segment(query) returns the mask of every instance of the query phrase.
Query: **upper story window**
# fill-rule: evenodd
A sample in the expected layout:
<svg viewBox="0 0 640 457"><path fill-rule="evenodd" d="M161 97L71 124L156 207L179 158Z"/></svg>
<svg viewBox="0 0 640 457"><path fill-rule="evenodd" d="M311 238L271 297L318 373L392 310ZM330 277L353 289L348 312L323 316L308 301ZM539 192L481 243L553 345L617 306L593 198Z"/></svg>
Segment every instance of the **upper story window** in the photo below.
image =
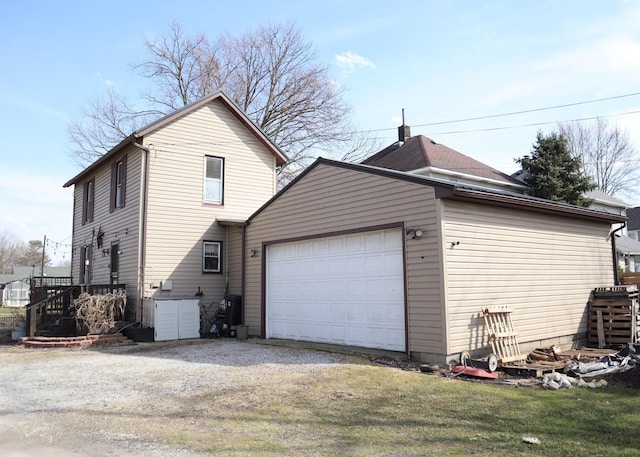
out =
<svg viewBox="0 0 640 457"><path fill-rule="evenodd" d="M221 261L221 242L207 241L203 241L203 273L220 273L222 264Z"/></svg>
<svg viewBox="0 0 640 457"><path fill-rule="evenodd" d="M224 160L221 158L206 156L205 159L204 194L204 201L207 203L212 203L223 204L223 186L224 164Z"/></svg>
<svg viewBox="0 0 640 457"><path fill-rule="evenodd" d="M112 165L111 187L111 199L110 210L112 211L117 208L123 208L125 205L126 181L126 156Z"/></svg>
<svg viewBox="0 0 640 457"><path fill-rule="evenodd" d="M95 185L95 179L91 179L90 181L84 184L83 195L83 210L82 223L84 224L93 221L94 211Z"/></svg>

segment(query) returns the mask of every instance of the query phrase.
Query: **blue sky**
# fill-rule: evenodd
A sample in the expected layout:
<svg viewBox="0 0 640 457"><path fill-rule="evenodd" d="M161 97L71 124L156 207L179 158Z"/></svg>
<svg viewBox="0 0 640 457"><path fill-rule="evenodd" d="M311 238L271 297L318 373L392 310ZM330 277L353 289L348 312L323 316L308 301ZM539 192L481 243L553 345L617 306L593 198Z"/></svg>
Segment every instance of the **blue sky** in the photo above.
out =
<svg viewBox="0 0 640 457"><path fill-rule="evenodd" d="M266 23L295 22L305 38L315 45L318 57L329 65L331 76L345 88L345 100L352 106L354 126L387 145L395 140L402 110L413 135L424 135L509 174L517 169L514 159L530 152L537 130L552 131L556 122L599 116L628 131L636 149L640 149L640 113L640 98L640 74L640 0L407 1L401 3L385 1L259 2L183 1L169 3L131 0L111 2L0 0L0 156L2 160L0 232L13 233L24 240L49 238L49 252L57 261L68 257L71 238L72 191L61 186L80 171L68 154L67 124L93 98L104 93L109 83L134 100L149 84L130 68L145 57L144 40L161 35L175 19L189 34L203 32L213 39L221 33L236 35ZM619 97L612 100L466 122L447 122L610 98Z"/></svg>

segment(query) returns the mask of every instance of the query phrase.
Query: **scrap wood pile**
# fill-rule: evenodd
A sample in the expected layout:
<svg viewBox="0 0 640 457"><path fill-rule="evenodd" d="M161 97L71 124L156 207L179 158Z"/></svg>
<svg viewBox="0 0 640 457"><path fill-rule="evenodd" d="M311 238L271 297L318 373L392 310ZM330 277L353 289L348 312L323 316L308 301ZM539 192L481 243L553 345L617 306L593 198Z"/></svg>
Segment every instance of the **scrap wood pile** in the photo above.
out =
<svg viewBox="0 0 640 457"><path fill-rule="evenodd" d="M577 378L599 376L629 370L640 364L640 345L629 343L617 352L613 350L600 350L585 348L561 352L557 346L552 346L549 350L537 349L529 354L529 358L536 361L553 361L557 362L564 373Z"/></svg>
<svg viewBox="0 0 640 457"><path fill-rule="evenodd" d="M79 335L100 334L105 334L110 332L115 326L116 321L123 320L126 304L126 291L117 291L117 292L101 295L92 295L85 293L81 294L73 303L75 310L75 317L77 330Z"/></svg>

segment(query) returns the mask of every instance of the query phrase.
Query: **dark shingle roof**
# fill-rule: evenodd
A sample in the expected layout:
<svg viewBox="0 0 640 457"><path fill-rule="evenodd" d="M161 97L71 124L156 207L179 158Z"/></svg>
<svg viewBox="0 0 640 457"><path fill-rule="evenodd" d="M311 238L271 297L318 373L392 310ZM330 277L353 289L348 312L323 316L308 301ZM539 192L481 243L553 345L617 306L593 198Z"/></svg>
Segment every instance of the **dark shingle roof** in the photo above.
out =
<svg viewBox="0 0 640 457"><path fill-rule="evenodd" d="M408 139L403 143L395 143L363 161L362 164L402 171L412 171L432 167L509 183L522 184L521 182L489 166L424 136L420 135Z"/></svg>

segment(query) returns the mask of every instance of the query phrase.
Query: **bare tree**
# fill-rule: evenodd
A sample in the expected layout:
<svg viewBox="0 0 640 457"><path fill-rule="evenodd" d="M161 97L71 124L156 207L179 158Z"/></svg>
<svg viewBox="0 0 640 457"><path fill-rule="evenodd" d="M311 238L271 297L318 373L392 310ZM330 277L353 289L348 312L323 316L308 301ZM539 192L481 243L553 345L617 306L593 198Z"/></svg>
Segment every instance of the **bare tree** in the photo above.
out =
<svg viewBox="0 0 640 457"><path fill-rule="evenodd" d="M71 124L70 132L71 138L77 149L72 153L83 160L102 154L132 131L136 121L146 117L151 113L168 113L217 90L223 90L273 142L279 146L289 158L289 164L280 170L280 180L285 183L309 163L310 159L321 153L345 160L352 160L364 151L369 153L374 146L356 136L348 120L351 109L343 100L341 87L329 79L328 66L320 63L311 44L307 42L293 24L263 26L239 37L221 36L212 44L203 33L188 37L175 21L164 36L157 40L145 42L149 59L133 67L155 84L143 96L152 108L142 113L136 112L123 100L110 93L106 103L90 105L84 116L88 122Z"/></svg>
<svg viewBox="0 0 640 457"><path fill-rule="evenodd" d="M20 259L26 250L26 246L24 242L19 239L16 235L8 232L2 232L0 235L0 273L5 274L11 274L13 266L18 265Z"/></svg>
<svg viewBox="0 0 640 457"><path fill-rule="evenodd" d="M115 87L108 87L106 95L102 98L96 98L90 102L88 107L82 111L79 117L72 119L67 128L69 139L73 145L72 156L78 164L84 166L96 160L137 129L163 113L158 110L138 111L133 108L122 94Z"/></svg>
<svg viewBox="0 0 640 457"><path fill-rule="evenodd" d="M611 126L602 118L591 124L576 122L559 124L560 133L565 137L571 154L581 160L584 172L596 184L597 189L611 195L622 194L630 195L636 188L639 182L639 173L640 157L632 145L627 132L615 126Z"/></svg>

